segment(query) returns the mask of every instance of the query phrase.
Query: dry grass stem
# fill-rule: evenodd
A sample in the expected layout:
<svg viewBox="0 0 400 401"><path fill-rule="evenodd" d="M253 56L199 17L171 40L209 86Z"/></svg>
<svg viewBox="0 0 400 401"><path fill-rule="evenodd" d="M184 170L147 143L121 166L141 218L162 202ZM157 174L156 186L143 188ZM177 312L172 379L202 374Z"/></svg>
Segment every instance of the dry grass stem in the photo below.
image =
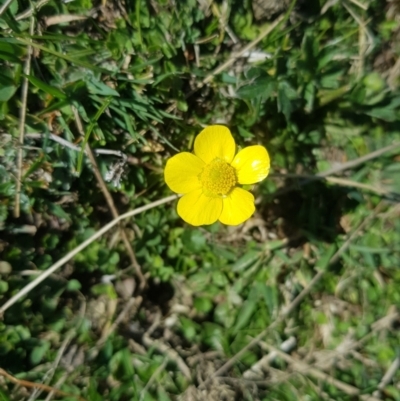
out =
<svg viewBox="0 0 400 401"><path fill-rule="evenodd" d="M284 19L286 15L282 15L279 17L258 35L259 36L242 48L239 52L232 54L230 58L205 77L200 84L199 88L211 82L214 77L224 71L231 66L238 59L248 52L253 48L263 39L273 31Z"/></svg>
<svg viewBox="0 0 400 401"><path fill-rule="evenodd" d="M392 90L395 90L398 86L398 79L400 75L400 58L398 58L393 66L390 70L387 80L387 82L389 86Z"/></svg>
<svg viewBox="0 0 400 401"><path fill-rule="evenodd" d="M400 367L400 356L397 356L393 361L392 363L386 372L378 386L378 390L373 393L374 397L381 398L381 392L392 380L395 374L396 374Z"/></svg>
<svg viewBox="0 0 400 401"><path fill-rule="evenodd" d="M25 130L25 126L27 103L28 90L29 82L27 76L31 75L30 74L31 64L32 50L32 46L29 44L27 47L27 57L25 62L24 71L25 77L23 78L21 90L21 103L19 119L19 138L17 158L17 166L16 189L14 207L14 217L19 219L20 215L20 202L22 182L23 145L24 141ZM30 21L30 34L32 37L34 30L34 26L35 22L33 16ZM3 13L0 11L0 15Z"/></svg>
<svg viewBox="0 0 400 401"><path fill-rule="evenodd" d="M28 9L19 14L14 18L18 21L19 21L28 17L32 16L34 12L38 10L50 1L51 0L40 0L35 4L33 5Z"/></svg>
<svg viewBox="0 0 400 401"><path fill-rule="evenodd" d="M316 180L340 173L341 172L354 168L368 161L370 161L379 157L386 153L399 149L400 149L400 142L395 142L392 144L372 152L360 157L341 164L325 171L318 173L314 176L310 176L310 178L303 181L292 186L278 190L272 195L275 197L285 194L297 189L302 186L306 185Z"/></svg>
<svg viewBox="0 0 400 401"><path fill-rule="evenodd" d="M348 0L357 6L365 11L368 9L368 5L366 5L362 3L357 0Z"/></svg>
<svg viewBox="0 0 400 401"><path fill-rule="evenodd" d="M400 194L394 193L386 189L371 185L362 183L355 181L347 179L335 177L326 177L314 176L307 174L280 174L274 173L276 174L270 174L270 177L285 178L290 178L315 179L325 180L328 182L342 186L347 187L357 188L368 191L376 193L380 195L400 195Z"/></svg>
<svg viewBox="0 0 400 401"><path fill-rule="evenodd" d="M147 332L143 336L143 344L148 348L153 348L157 349L160 353L165 355L169 360L175 363L185 377L189 380L191 380L191 373L189 368L184 361L177 352L177 351L159 340L155 340L150 337Z"/></svg>
<svg viewBox="0 0 400 401"><path fill-rule="evenodd" d="M5 12L12 2L14 0L6 0L6 1L0 8L0 16Z"/></svg>
<svg viewBox="0 0 400 401"><path fill-rule="evenodd" d="M359 397L363 401L379 401L376 397L367 395L363 395L358 388L350 385L334 378L326 373L315 368L303 362L297 360L273 346L267 343L262 341L259 345L266 350L273 353L281 358L291 365L294 369L298 371L304 375L309 375L316 379L332 385L345 393L350 396Z"/></svg>
<svg viewBox="0 0 400 401"><path fill-rule="evenodd" d="M63 14L64 15L58 15L46 18L45 21L46 25L49 26L76 21L80 21L85 20L89 18L88 16Z"/></svg>
<svg viewBox="0 0 400 401"><path fill-rule="evenodd" d="M96 342L96 347L101 347L107 340L110 335L116 330L118 326L125 318L128 313L135 314L142 302L143 298L139 296L135 298L130 298L118 316L109 328L103 332L102 337Z"/></svg>
<svg viewBox="0 0 400 401"><path fill-rule="evenodd" d="M261 359L251 366L251 368L247 370L243 373L243 378L253 380L260 379L264 379L264 371L268 371L270 367L271 362L272 362L276 359L277 353L271 352L266 355L261 358ZM292 336L280 345L280 349L286 353L291 351L296 345L297 341L295 337Z"/></svg>
<svg viewBox="0 0 400 401"><path fill-rule="evenodd" d="M65 139L57 135L50 133L27 133L24 138L35 139L49 139L63 146L75 151L79 152L81 151L81 147L72 143ZM92 148L92 152L99 155L102 154L107 155L111 155L126 159L127 158L126 154L121 151L117 150L110 149L96 148ZM3 137L7 137L12 138L11 134L2 134ZM86 149L84 154L87 154Z"/></svg>
<svg viewBox="0 0 400 401"><path fill-rule="evenodd" d="M105 233L115 226L121 221L130 217L132 217L143 212L159 206L177 199L177 195L173 195L159 200L127 212L119 216L104 226L90 237L75 248L43 272L36 278L8 300L0 309L0 317L1 319L5 311L33 289L62 266L70 260L93 242L99 238Z"/></svg>
<svg viewBox="0 0 400 401"><path fill-rule="evenodd" d="M168 358L164 358L163 362L162 363L154 372L144 387L141 391L139 397L139 401L143 401L144 397L145 397L147 392L155 381L165 368L168 362Z"/></svg>

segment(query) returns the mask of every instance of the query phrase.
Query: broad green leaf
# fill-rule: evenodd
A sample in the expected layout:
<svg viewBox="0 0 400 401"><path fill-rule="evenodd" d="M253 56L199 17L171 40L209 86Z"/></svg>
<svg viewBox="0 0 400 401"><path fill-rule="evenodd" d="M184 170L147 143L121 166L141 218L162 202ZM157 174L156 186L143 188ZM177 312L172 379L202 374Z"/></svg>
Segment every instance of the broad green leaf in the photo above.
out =
<svg viewBox="0 0 400 401"><path fill-rule="evenodd" d="M276 86L272 79L264 78L260 78L262 79L257 80L252 84L243 86L236 91L237 96L244 99L252 99L256 97L260 97L265 100L271 97L275 90Z"/></svg>
<svg viewBox="0 0 400 401"><path fill-rule="evenodd" d="M96 80L93 78L86 82L86 84L88 89L90 93L91 93L103 96L113 96L118 97L120 96L118 92L114 89L100 81Z"/></svg>
<svg viewBox="0 0 400 401"><path fill-rule="evenodd" d="M67 97L64 92L57 88L53 86L49 85L45 83L39 79L31 75L26 76L28 75L23 74L23 76L27 78L33 85L42 90L46 93L60 99L65 100Z"/></svg>
<svg viewBox="0 0 400 401"><path fill-rule="evenodd" d="M242 329L248 325L257 307L257 300L253 299L249 299L244 302L244 303L238 312L237 317L236 323L233 329L234 333Z"/></svg>
<svg viewBox="0 0 400 401"><path fill-rule="evenodd" d="M34 366L39 364L43 359L46 353L50 348L51 343L47 341L43 341L39 346L34 347L30 355L30 360L31 362Z"/></svg>
<svg viewBox="0 0 400 401"><path fill-rule="evenodd" d="M242 272L248 268L250 266L259 260L260 256L260 252L258 251L249 251L244 255L237 260L232 266L232 271L237 272Z"/></svg>
<svg viewBox="0 0 400 401"><path fill-rule="evenodd" d="M15 84L14 79L12 72L9 68L5 67L3 67L0 71L0 102L6 102L10 99L11 99L17 89L17 85Z"/></svg>

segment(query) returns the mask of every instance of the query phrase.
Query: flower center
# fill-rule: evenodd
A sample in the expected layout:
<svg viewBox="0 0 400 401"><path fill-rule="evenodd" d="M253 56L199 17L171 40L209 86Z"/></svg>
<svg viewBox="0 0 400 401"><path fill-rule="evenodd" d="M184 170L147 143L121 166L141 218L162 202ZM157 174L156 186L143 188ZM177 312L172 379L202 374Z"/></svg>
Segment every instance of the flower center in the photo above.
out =
<svg viewBox="0 0 400 401"><path fill-rule="evenodd" d="M212 197L222 196L227 194L235 185L237 181L235 172L234 168L222 159L217 158L205 166L199 176L199 179L202 185L205 195Z"/></svg>

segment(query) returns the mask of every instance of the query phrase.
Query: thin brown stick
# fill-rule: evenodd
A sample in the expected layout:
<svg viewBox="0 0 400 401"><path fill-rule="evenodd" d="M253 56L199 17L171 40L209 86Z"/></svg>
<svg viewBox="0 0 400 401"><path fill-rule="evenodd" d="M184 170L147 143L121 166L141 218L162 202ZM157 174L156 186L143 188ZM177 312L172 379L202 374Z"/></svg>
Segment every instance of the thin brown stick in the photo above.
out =
<svg viewBox="0 0 400 401"><path fill-rule="evenodd" d="M383 202L381 202L374 210L352 233L338 250L332 257L327 268L318 272L310 282L290 304L285 308L281 310L277 318L265 329L244 347L232 357L206 380L202 385L204 385L216 376L221 376L233 366L238 359L254 346L258 344L267 334L271 330L283 321L289 314L293 312L306 296L310 293L312 289L320 280L328 269L339 260L342 254L346 251L353 240L359 233L362 230L375 218L383 206Z"/></svg>
<svg viewBox="0 0 400 401"><path fill-rule="evenodd" d="M116 207L112 197L106 185L100 172L98 167L97 162L91 149L87 142L85 150L88 156L92 166L94 174L107 203L110 210L113 218L116 219L119 217L119 214ZM146 280L141 270L139 263L138 263L131 244L129 240L125 230L122 224L120 224L120 231L121 237L128 253L131 263L135 270L137 276L139 280L139 290L142 291L146 286ZM73 111L78 131L83 138L85 136L83 126L77 109L73 106Z"/></svg>
<svg viewBox="0 0 400 401"><path fill-rule="evenodd" d="M178 198L175 194L171 196L161 199L146 205L127 212L114 219L103 227L64 256L37 277L9 299L0 309L0 319L1 319L5 311L43 281L80 252L124 219L131 217L161 205L172 201Z"/></svg>
<svg viewBox="0 0 400 401"><path fill-rule="evenodd" d="M17 166L16 189L14 207L14 212L13 214L15 218L20 218L20 203L22 180L23 147L25 131L25 125L27 104L28 90L29 82L27 77L30 73L31 64L32 48L30 43L27 48L27 57L25 62L24 71L25 77L23 78L21 94L21 103L19 119L19 144L17 156ZM30 34L32 37L34 30L34 19L35 18L31 17L30 24ZM2 11L0 11L1 16Z"/></svg>
<svg viewBox="0 0 400 401"><path fill-rule="evenodd" d="M61 145L77 152L81 152L81 147L72 143L61 137L57 135L50 133L26 133L24 137L27 139L49 139ZM92 148L92 151L97 155L109 155L119 157L123 159L127 159L127 155L121 151L117 150L100 148ZM1 137L9 138L13 138L11 134L1 134L0 133Z"/></svg>
<svg viewBox="0 0 400 401"><path fill-rule="evenodd" d="M85 401L87 400L82 397L77 395L67 393L61 390L56 389L50 386L44 384L31 382L29 381L18 379L11 375L7 372L4 369L0 368L0 375L4 376L5 377L10 381L16 384L24 387L33 388L35 389L38 388L44 391L49 392L53 392L61 396L68 397L73 397L79 400L80 401Z"/></svg>

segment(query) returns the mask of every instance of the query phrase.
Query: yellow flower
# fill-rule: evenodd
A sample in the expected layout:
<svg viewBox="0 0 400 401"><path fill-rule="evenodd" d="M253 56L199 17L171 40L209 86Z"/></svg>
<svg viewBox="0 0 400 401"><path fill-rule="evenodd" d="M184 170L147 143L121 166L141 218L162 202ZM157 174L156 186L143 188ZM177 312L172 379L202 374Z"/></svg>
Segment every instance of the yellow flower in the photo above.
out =
<svg viewBox="0 0 400 401"><path fill-rule="evenodd" d="M194 141L194 154L187 152L179 153L168 160L164 172L165 180L170 189L175 192L183 195L178 202L177 211L180 217L188 223L197 226L211 224L218 220L226 225L239 225L252 216L255 210L253 194L238 186L257 183L266 178L269 172L270 162L267 150L262 146L257 145L244 148L235 155L236 149L235 141L228 128L220 125L214 125L203 129Z"/></svg>

